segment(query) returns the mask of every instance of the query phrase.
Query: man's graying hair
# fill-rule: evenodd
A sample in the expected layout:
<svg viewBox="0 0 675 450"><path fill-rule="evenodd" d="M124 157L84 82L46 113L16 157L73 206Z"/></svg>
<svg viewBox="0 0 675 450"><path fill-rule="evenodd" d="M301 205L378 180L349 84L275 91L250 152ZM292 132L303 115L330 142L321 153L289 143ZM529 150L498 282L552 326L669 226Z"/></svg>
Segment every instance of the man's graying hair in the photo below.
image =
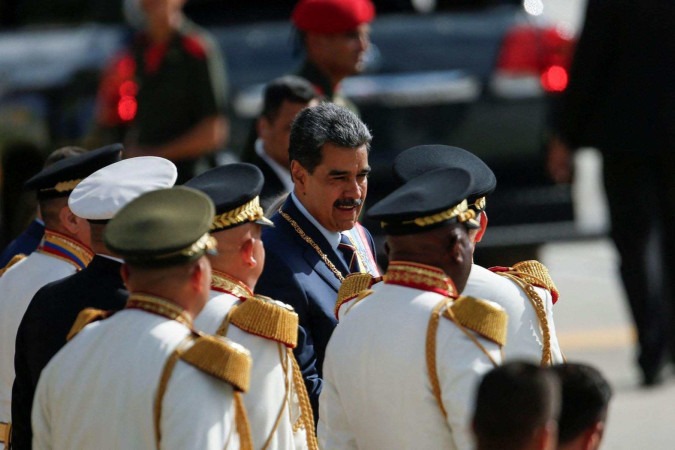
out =
<svg viewBox="0 0 675 450"><path fill-rule="evenodd" d="M322 147L328 143L341 147L351 148L355 149L364 145L369 149L372 136L365 124L352 112L346 108L330 103L322 103L322 104L302 110L293 122L290 136L289 151L289 159L297 161L310 173L314 173L315 168L322 162Z"/></svg>

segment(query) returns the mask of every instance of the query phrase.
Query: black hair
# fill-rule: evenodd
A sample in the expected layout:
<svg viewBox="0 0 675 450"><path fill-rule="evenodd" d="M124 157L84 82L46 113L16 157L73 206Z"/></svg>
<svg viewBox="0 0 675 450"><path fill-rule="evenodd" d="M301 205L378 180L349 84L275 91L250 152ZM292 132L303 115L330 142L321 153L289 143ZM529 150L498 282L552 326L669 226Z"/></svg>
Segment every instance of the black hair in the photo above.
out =
<svg viewBox="0 0 675 450"><path fill-rule="evenodd" d="M553 372L559 377L562 391L562 407L559 422L559 434L558 441L562 444L570 442L596 423L605 419L609 402L612 395L611 387L599 371L590 366L576 363L566 363L552 366Z"/></svg>
<svg viewBox="0 0 675 450"><path fill-rule="evenodd" d="M289 151L289 161L298 161L310 174L322 162L322 147L328 143L341 147L356 149L364 145L369 149L372 136L366 125L349 109L330 103L322 103L322 104L302 110L294 120L290 134Z"/></svg>
<svg viewBox="0 0 675 450"><path fill-rule="evenodd" d="M277 116L282 104L286 101L297 103L308 103L314 99L318 98L318 94L312 85L306 80L298 76L290 75L277 78L267 84L264 91L264 98L263 109L260 115L270 120L274 120Z"/></svg>
<svg viewBox="0 0 675 450"><path fill-rule="evenodd" d="M479 449L516 449L524 447L537 430L545 426L548 422L557 418L560 404L560 390L557 378L550 370L525 362L510 362L496 368L486 374L480 384L477 394L473 425Z"/></svg>

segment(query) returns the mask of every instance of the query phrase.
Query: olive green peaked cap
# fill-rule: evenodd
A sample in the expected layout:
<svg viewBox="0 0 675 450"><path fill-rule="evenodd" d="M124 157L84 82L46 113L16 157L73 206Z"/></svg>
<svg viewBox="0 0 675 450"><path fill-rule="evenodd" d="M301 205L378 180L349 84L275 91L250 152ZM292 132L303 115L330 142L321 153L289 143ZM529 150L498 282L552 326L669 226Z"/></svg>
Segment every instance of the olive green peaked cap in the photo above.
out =
<svg viewBox="0 0 675 450"><path fill-rule="evenodd" d="M128 264L151 267L159 267L183 264L196 260L204 254L215 250L215 240L208 233L214 214L214 205L208 196L196 190L183 186L153 191L141 195L121 209L107 225L104 238L107 246L122 257Z"/></svg>

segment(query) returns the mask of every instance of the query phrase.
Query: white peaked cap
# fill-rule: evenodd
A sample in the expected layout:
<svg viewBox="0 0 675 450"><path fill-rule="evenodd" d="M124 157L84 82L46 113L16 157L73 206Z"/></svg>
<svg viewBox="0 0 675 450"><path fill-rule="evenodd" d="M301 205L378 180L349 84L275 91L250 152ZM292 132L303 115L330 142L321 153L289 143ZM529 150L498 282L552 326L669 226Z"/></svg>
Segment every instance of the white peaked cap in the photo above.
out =
<svg viewBox="0 0 675 450"><path fill-rule="evenodd" d="M122 160L107 166L95 172L81 181L69 196L68 204L73 213L79 217L90 220L110 220L120 209L140 195L146 192L173 187L177 178L177 170L175 165L165 158L150 156L145 156Z"/></svg>

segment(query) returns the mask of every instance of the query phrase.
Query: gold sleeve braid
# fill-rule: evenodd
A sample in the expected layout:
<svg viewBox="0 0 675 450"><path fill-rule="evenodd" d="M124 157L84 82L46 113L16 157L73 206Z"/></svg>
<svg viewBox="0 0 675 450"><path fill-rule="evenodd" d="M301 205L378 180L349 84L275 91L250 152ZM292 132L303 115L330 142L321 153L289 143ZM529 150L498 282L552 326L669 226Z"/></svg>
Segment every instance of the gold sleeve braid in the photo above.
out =
<svg viewBox="0 0 675 450"><path fill-rule="evenodd" d="M66 340L69 341L83 329L87 325L91 323L96 321L105 319L111 316L115 312L91 308L86 308L80 312L67 335Z"/></svg>
<svg viewBox="0 0 675 450"><path fill-rule="evenodd" d="M15 254L10 260L1 270L0 268L0 276L1 276L10 268L17 263L21 261L26 258L26 254Z"/></svg>

